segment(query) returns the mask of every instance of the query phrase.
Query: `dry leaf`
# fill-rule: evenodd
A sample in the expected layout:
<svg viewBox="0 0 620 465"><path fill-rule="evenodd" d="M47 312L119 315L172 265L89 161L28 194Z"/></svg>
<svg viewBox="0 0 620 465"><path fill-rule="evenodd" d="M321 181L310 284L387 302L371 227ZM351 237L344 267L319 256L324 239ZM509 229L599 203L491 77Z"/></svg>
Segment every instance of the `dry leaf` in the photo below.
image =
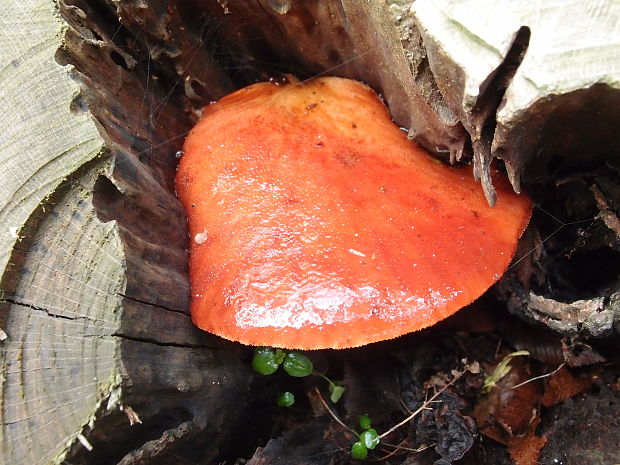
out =
<svg viewBox="0 0 620 465"><path fill-rule="evenodd" d="M547 441L546 437L537 436L535 433L536 428L540 422L540 417L536 417L532 422L526 435L522 437L514 437L509 440L508 447L509 453L516 465L537 465L540 452L546 443Z"/></svg>
<svg viewBox="0 0 620 465"><path fill-rule="evenodd" d="M563 367L551 376L548 383L545 388L544 394L541 400L542 404L547 407L554 405L563 401L568 398L583 392L590 388L593 383L592 378L579 378L572 375L568 369Z"/></svg>
<svg viewBox="0 0 620 465"><path fill-rule="evenodd" d="M512 359L510 372L500 379L488 395L482 397L476 406L473 415L480 430L484 434L504 444L509 444L511 438L515 436L521 437L527 433L532 423L538 415L538 406L542 392L540 381L529 382L513 390L513 387L532 378L528 359L521 357Z"/></svg>

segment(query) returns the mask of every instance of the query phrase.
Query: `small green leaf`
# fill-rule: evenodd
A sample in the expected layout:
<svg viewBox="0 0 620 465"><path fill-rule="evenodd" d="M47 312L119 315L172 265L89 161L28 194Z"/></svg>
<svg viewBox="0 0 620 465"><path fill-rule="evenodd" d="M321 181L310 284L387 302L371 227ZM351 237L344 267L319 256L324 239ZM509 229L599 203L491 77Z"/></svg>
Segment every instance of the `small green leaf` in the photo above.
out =
<svg viewBox="0 0 620 465"><path fill-rule="evenodd" d="M367 449L373 449L379 444L379 440L377 432L374 428L370 428L360 434L360 440L364 445Z"/></svg>
<svg viewBox="0 0 620 465"><path fill-rule="evenodd" d="M333 384L329 384L330 398L330 399L334 404L338 402L344 393L346 389L342 386L337 385Z"/></svg>
<svg viewBox="0 0 620 465"><path fill-rule="evenodd" d="M359 421L360 427L366 430L371 428L371 420L369 416L365 414L359 416Z"/></svg>
<svg viewBox="0 0 620 465"><path fill-rule="evenodd" d="M259 373L263 375L269 375L273 373L278 369L279 365L276 359L276 352L273 348L267 347L257 347L254 352L254 356L252 362L253 368Z"/></svg>
<svg viewBox="0 0 620 465"><path fill-rule="evenodd" d="M283 363L283 367L286 372L291 376L296 377L303 377L307 376L311 374L313 370L313 365L309 358L302 354L297 352L289 352L286 356Z"/></svg>
<svg viewBox="0 0 620 465"><path fill-rule="evenodd" d="M277 405L283 407L290 407L294 404L295 400L294 394L290 392L287 391L285 392L280 393L277 399Z"/></svg>
<svg viewBox="0 0 620 465"><path fill-rule="evenodd" d="M368 450L366 446L361 442L358 441L353 444L351 448L351 454L354 459L360 460L364 460L368 455Z"/></svg>
<svg viewBox="0 0 620 465"><path fill-rule="evenodd" d="M481 391L484 394L490 392L496 385L501 379L509 373L511 369L510 362L514 357L519 356L528 356L529 352L525 350L521 350L519 351L513 352L507 355L499 362L491 375L486 377Z"/></svg>

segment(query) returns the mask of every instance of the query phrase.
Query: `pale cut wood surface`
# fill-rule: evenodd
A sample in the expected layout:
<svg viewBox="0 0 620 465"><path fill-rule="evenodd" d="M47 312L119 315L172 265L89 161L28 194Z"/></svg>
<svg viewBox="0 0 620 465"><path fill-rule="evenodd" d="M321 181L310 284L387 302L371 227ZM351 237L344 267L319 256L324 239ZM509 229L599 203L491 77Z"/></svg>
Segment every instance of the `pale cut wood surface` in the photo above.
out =
<svg viewBox="0 0 620 465"><path fill-rule="evenodd" d="M513 187L518 191L523 168L533 157L548 156L552 151L561 156L583 157L609 156L620 148L620 143L614 133L620 122L620 2L613 0L555 0L550 2L471 0L455 2L447 0L417 0L412 4L411 11L424 40L431 68L443 96L469 132L473 145L477 176L482 178L485 193L491 200L494 194L486 176L486 168L493 157L504 158Z"/></svg>
<svg viewBox="0 0 620 465"><path fill-rule="evenodd" d="M40 209L25 227L27 237L17 245L10 262L20 268L12 283L5 279L2 285L9 289L0 309L6 316L5 327L9 337L2 344L3 397L2 404L2 463L10 464L31 463L56 463L94 416L94 411L119 407L113 401L108 405L111 395L118 389L121 380L118 362L119 339L113 336L119 327L120 315L118 310L124 285L122 249L116 228L112 223L102 225L91 206L94 173L108 169L104 162L57 194L53 194L44 214Z"/></svg>
<svg viewBox="0 0 620 465"><path fill-rule="evenodd" d="M70 78L66 69L55 62L54 56L61 42L63 24L58 16L54 2L30 0L22 1L9 0L2 5L0 35L0 55L2 70L0 74L0 165L2 172L0 191L0 275L8 263L10 252L20 233L20 228L39 203L80 166L97 155L102 147L102 142L92 121L85 115L73 114L70 109L73 98L79 93L79 87Z"/></svg>
<svg viewBox="0 0 620 465"><path fill-rule="evenodd" d="M488 200L493 201L495 192L486 175L488 167L494 157L503 159L511 182L518 192L522 179L549 184L549 166L553 164L582 172L605 164L618 162L620 150L620 2L613 0L555 0L547 2L472 0L453 2L446 0L417 0L412 4L411 11L425 44L431 69L444 98L468 131L474 151L475 175L480 178ZM575 333L579 329L596 336L611 331L620 322L620 309L615 298L605 299L604 305L597 300L551 305L551 301L531 292L525 313L563 333ZM580 308L585 303L598 310L585 322L567 310L554 321L545 311L552 312L555 307ZM542 302L551 307L544 310Z"/></svg>
<svg viewBox="0 0 620 465"><path fill-rule="evenodd" d="M75 99L80 89L69 75L67 68L56 63L54 57L61 41L64 26L52 1L9 1L3 3L0 15L0 195L0 325L9 337L1 343L0 412L3 433L0 438L0 463L9 465L53 463L59 461L102 403L103 409L120 382L117 363L118 340L111 336L118 328L120 295L124 289L123 254L118 233L113 223L103 224L97 219L92 203L92 188L98 174L111 171L108 161L89 162L100 154L103 142L88 114L83 113Z"/></svg>

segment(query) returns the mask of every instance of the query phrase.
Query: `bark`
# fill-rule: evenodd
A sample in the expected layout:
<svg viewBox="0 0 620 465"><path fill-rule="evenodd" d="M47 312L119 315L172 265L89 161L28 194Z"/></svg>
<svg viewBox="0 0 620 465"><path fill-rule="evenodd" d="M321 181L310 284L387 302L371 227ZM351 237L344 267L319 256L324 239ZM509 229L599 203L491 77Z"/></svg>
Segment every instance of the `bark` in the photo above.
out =
<svg viewBox="0 0 620 465"><path fill-rule="evenodd" d="M183 2L116 0L9 0L0 16L1 89L0 184L0 327L8 337L2 343L0 463L211 463L244 453L234 441L239 436L255 447L261 433L251 432L244 418L275 388L256 379L248 365L250 350L198 331L189 320L185 216L172 187L178 152L201 107L240 86L287 72L305 78L324 73L364 80L384 96L395 119L415 140L437 155L456 160L474 156L475 170L491 203L495 197L486 171L493 157L503 158L516 190L526 167L525 184L548 183L549 164L557 157L578 172L583 166L610 165L619 148L615 130L620 122L618 41L610 18L618 15L616 3L597 1L582 15L582 2L552 7L558 12L541 18L525 4L511 2L508 15L502 2L472 1L460 8L418 0L411 11L407 2L257 0L252 2L197 0ZM616 269L611 284L589 300L571 295L580 305L563 304L529 291L529 285L510 276L503 294L516 310L548 323L556 330L576 335L582 329L581 310L587 309L591 335L608 333L620 319ZM596 178L593 208L607 234L605 247L620 251L616 230L619 197L608 174ZM562 19L571 16L585 18L587 23ZM566 38L579 38L580 46Z"/></svg>

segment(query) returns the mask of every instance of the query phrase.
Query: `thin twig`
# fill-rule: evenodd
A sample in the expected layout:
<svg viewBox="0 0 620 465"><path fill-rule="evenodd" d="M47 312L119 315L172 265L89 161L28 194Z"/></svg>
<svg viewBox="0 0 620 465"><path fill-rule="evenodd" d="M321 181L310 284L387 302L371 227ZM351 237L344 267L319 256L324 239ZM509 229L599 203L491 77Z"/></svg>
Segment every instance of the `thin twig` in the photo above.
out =
<svg viewBox="0 0 620 465"><path fill-rule="evenodd" d="M396 448L391 451L388 451L384 450L385 454L383 456L372 459L372 461L377 462L383 462L389 458L395 455L401 453L403 453L407 450L404 448Z"/></svg>
<svg viewBox="0 0 620 465"><path fill-rule="evenodd" d="M358 433L349 427L343 422L342 422L332 409L331 409L327 403L324 399L319 389L315 387L315 390L317 394L319 399L325 408L330 414L335 421L343 427L352 433L356 436L358 436Z"/></svg>
<svg viewBox="0 0 620 465"><path fill-rule="evenodd" d="M416 449L412 447L403 446L403 444L408 444L407 440L406 439L399 444L390 444L383 442L380 444L383 446L391 447L395 449L405 450L409 452L416 452L416 453L425 451L427 449L431 449L429 448L434 447L438 444L436 442L427 446L421 446Z"/></svg>
<svg viewBox="0 0 620 465"><path fill-rule="evenodd" d="M409 407L405 402L405 401L401 396L400 399L400 403L402 408L409 414L413 413L412 412L412 411Z"/></svg>
<svg viewBox="0 0 620 465"><path fill-rule="evenodd" d="M557 372L567 364L563 361L556 369L551 372L535 377L529 379L510 388L510 390L513 390L518 388L533 381L551 376Z"/></svg>
<svg viewBox="0 0 620 465"><path fill-rule="evenodd" d="M404 440L398 445L382 443L381 442L382 446L389 446L395 449L391 451L385 455L374 460L372 460L376 462L380 462L385 460L399 453L405 452L405 451L414 453L418 453L430 448L436 446L436 443L427 446L423 446L416 449L410 447L406 447L402 445L408 441Z"/></svg>
<svg viewBox="0 0 620 465"><path fill-rule="evenodd" d="M397 445L384 442L380 442L381 446L393 448L401 450L405 450L411 452L418 453L428 449L437 445L436 443L431 444L429 445L421 446L415 449L413 447L409 447L402 444L408 444L408 442L405 438L401 443Z"/></svg>

